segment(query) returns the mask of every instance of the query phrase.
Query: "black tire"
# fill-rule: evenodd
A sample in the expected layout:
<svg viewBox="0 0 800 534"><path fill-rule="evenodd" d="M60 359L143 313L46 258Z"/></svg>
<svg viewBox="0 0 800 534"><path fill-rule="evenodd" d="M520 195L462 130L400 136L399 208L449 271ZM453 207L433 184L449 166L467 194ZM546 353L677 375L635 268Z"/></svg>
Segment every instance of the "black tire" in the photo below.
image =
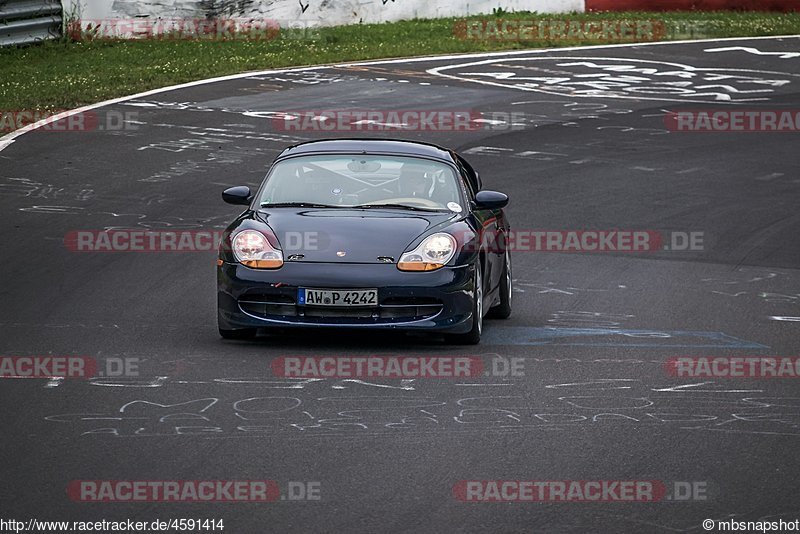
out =
<svg viewBox="0 0 800 534"><path fill-rule="evenodd" d="M243 340L254 339L257 334L257 329L252 328L238 329L234 330L230 330L219 328L219 332L220 336L224 339L233 340Z"/></svg>
<svg viewBox="0 0 800 534"><path fill-rule="evenodd" d="M475 264L475 297L473 300L473 308L472 312L473 320L472 329L468 332L464 334L448 334L447 341L452 344L467 345L476 345L480 343L483 327L483 306L482 302L483 296L483 282L481 265L479 261Z"/></svg>
<svg viewBox="0 0 800 534"><path fill-rule="evenodd" d="M489 309L488 317L500 319L506 319L510 317L512 310L513 286L510 252L507 248L505 255L505 259L503 271L500 284L500 303Z"/></svg>

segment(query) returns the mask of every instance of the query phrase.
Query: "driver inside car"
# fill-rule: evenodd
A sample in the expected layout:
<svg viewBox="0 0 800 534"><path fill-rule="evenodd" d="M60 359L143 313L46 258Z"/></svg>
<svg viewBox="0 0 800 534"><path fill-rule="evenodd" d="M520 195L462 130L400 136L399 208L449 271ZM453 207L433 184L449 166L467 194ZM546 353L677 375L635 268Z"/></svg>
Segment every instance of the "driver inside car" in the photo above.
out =
<svg viewBox="0 0 800 534"><path fill-rule="evenodd" d="M432 179L427 178L424 170L422 169L404 166L401 170L399 177L399 189L401 196L430 199L434 185Z"/></svg>

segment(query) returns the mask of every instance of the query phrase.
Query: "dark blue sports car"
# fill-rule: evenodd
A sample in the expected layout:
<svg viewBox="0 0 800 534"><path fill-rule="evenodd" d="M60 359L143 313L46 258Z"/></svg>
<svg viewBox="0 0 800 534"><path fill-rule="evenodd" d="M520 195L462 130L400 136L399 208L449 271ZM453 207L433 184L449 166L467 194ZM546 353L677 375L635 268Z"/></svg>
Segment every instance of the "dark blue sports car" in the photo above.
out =
<svg viewBox="0 0 800 534"><path fill-rule="evenodd" d="M512 280L510 253L508 247L509 225L503 210L509 200L505 194L481 189L481 178L463 158L453 151L433 145L401 140L344 139L307 142L287 148L277 157L257 192L243 185L222 192L225 202L248 206L223 233L218 262L218 323L221 336L227 339L253 338L261 328L312 327L379 329L440 332L455 343L476 344L480 342L485 314L505 319L511 314Z"/></svg>

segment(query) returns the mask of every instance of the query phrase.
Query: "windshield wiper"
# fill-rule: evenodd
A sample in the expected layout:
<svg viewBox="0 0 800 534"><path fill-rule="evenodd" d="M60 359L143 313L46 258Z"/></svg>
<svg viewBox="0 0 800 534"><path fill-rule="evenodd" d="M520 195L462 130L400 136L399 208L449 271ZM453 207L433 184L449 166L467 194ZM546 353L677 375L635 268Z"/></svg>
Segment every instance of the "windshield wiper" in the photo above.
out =
<svg viewBox="0 0 800 534"><path fill-rule="evenodd" d="M378 209L382 208L397 209L404 209L416 211L442 211L442 208L426 208L401 204L393 204L389 203L383 204L379 204L365 204L352 206L351 208L356 209Z"/></svg>
<svg viewBox="0 0 800 534"><path fill-rule="evenodd" d="M340 208L341 206L330 205L314 203L304 202L285 202L281 203L261 203L260 207L264 208L281 207L299 207L322 208Z"/></svg>

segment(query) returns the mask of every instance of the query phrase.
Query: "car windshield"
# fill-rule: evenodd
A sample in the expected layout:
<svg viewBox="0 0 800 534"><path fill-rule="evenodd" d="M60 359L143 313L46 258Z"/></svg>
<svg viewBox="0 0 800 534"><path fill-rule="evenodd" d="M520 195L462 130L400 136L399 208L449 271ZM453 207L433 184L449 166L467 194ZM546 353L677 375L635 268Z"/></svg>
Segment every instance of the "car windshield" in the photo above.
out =
<svg viewBox="0 0 800 534"><path fill-rule="evenodd" d="M446 164L422 158L384 155L312 155L293 158L277 163L270 171L259 199L260 207L293 205L378 208L382 206L416 209L460 211L462 205L459 184L454 170Z"/></svg>

